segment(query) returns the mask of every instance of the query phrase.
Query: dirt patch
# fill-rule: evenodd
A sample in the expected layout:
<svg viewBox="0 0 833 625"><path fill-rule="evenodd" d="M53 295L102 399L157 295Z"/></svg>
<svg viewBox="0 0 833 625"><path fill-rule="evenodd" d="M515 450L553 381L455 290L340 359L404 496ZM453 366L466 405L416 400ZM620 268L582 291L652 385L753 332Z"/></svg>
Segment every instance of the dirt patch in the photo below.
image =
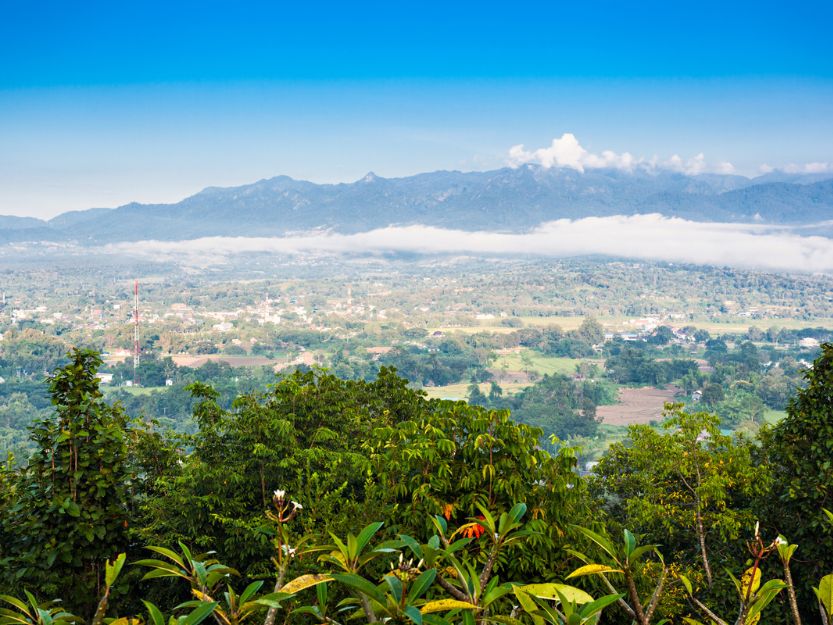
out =
<svg viewBox="0 0 833 625"><path fill-rule="evenodd" d="M177 366L197 368L209 362L223 362L228 364L233 367L252 367L257 366L272 365L275 361L266 357L260 356L239 356L216 354L210 354L208 355L175 355L171 358Z"/></svg>
<svg viewBox="0 0 833 625"><path fill-rule="evenodd" d="M603 423L613 425L646 424L652 421L660 421L665 403L674 401L676 393L679 389L673 385L662 389L654 387L628 388L621 388L618 392L619 403L612 405L598 406L597 415Z"/></svg>

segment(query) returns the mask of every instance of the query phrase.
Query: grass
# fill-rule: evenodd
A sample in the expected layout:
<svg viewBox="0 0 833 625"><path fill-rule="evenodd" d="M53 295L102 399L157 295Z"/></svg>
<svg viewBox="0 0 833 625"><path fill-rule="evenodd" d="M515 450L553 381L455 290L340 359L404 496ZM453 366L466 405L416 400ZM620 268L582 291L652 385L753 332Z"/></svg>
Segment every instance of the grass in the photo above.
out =
<svg viewBox="0 0 833 625"><path fill-rule="evenodd" d="M542 375L562 374L571 375L575 373L577 365L583 362L592 362L602 367L604 360L592 359L582 359L546 356L528 348L504 354L499 355L490 368L495 369L505 369L511 371L524 371L528 369Z"/></svg>
<svg viewBox="0 0 833 625"><path fill-rule="evenodd" d="M774 327L792 330L813 327L833 329L833 318L825 317L815 319L777 318L735 319L724 321L702 320L681 320L664 322L674 327L689 326L706 330L714 334L732 334L745 333L751 326L764 330ZM576 330L584 320L584 316L559 316L531 316L517 317L525 327L543 328L556 326L565 331ZM480 323L466 326L448 326L432 328L431 332L438 330L448 334L460 333L465 334L488 333L505 334L513 332L519 329L500 325L499 320L484 320ZM612 317L599 316L595 318L609 331L632 331L636 329L630 322L633 318L621 316Z"/></svg>
<svg viewBox="0 0 833 625"><path fill-rule="evenodd" d="M167 387L162 386L154 387L146 387L106 386L102 386L105 396L113 393L121 389L131 395L138 396L148 395L153 392L163 390Z"/></svg>
<svg viewBox="0 0 833 625"><path fill-rule="evenodd" d="M763 419L765 423L770 424L774 424L778 422L786 416L786 412L778 410L767 408L763 415Z"/></svg>
<svg viewBox="0 0 833 625"><path fill-rule="evenodd" d="M483 333L504 334L509 334L518 330L518 328L491 325L487 323L482 325L454 326L441 326L429 328L429 333L433 333L437 331L447 334L465 334L467 335Z"/></svg>
<svg viewBox="0 0 833 625"><path fill-rule="evenodd" d="M425 391L429 398L458 400L467 398L470 382L442 386L426 387L420 389ZM515 384L509 383L500 385L505 395L511 395L518 392L527 386L526 384ZM482 383L478 385L484 394L488 394L490 387L490 383Z"/></svg>
<svg viewBox="0 0 833 625"><path fill-rule="evenodd" d="M579 458L582 469L586 462L597 461L607 450L611 444L620 442L627 437L627 426L600 424L598 428L597 435L592 439L584 438L566 442L572 444L579 448Z"/></svg>
<svg viewBox="0 0 833 625"><path fill-rule="evenodd" d="M584 320L584 316L525 316L519 318L525 327L535 327L537 328L557 326L565 331L578 329ZM604 323L604 319L599 321Z"/></svg>

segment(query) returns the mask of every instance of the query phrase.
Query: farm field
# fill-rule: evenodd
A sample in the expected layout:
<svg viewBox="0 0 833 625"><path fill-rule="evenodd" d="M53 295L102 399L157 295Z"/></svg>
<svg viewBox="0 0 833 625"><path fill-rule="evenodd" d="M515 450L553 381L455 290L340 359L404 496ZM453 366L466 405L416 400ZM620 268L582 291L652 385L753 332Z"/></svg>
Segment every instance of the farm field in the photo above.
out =
<svg viewBox="0 0 833 625"><path fill-rule="evenodd" d="M175 355L171 357L174 363L178 366L197 368L209 362L221 362L226 363L233 367L272 366L280 363L279 361L262 356L243 356L216 354L209 354L205 355Z"/></svg>
<svg viewBox="0 0 833 625"><path fill-rule="evenodd" d="M570 375L575 374L577 365L587 362L603 367L604 359L584 359L546 356L527 348L514 348L505 350L497 350L498 356L490 368L498 372L502 370L511 371L533 371L541 375L551 375L556 373Z"/></svg>
<svg viewBox="0 0 833 625"><path fill-rule="evenodd" d="M421 390L425 391L428 397L434 399L444 399L461 400L466 399L470 383L459 383L444 386L424 387ZM503 389L504 395L514 395L530 384L525 383L500 383L501 388ZM478 385L483 394L488 394L490 387L490 383L483 383Z"/></svg>
<svg viewBox="0 0 833 625"><path fill-rule="evenodd" d="M124 386L115 386L103 385L101 389L105 396L105 397L117 391L123 391L133 396L144 396L149 395L155 391L165 391L166 387L162 386L154 387L134 386L130 387Z"/></svg>
<svg viewBox="0 0 833 625"><path fill-rule="evenodd" d="M620 388L618 392L619 403L612 405L606 405L597 407L597 415L604 424L613 425L645 424L661 419L665 403L673 402L678 388L671 386L662 389L648 386L637 388Z"/></svg>
<svg viewBox="0 0 833 625"><path fill-rule="evenodd" d="M820 317L809 319L768 317L743 319L736 317L726 321L718 321L705 319L662 321L660 325L669 325L673 327L690 326L718 335L744 333L751 327L766 330L773 327L781 329L799 329L809 327L817 327L833 329L833 317ZM540 328L557 327L564 331L576 330L581 324L585 317L579 316L524 316L515 318L523 324L519 327ZM518 328L501 325L499 319L481 321L480 323L462 326L444 326L431 328L431 331L440 331L446 334L472 334L483 333L508 334L517 331ZM608 331L617 332L638 330L635 318L620 316L615 317L599 315L594 317Z"/></svg>
<svg viewBox="0 0 833 625"><path fill-rule="evenodd" d="M768 424L774 424L778 422L786 416L786 411L770 409L768 408L764 411L763 418L764 422Z"/></svg>

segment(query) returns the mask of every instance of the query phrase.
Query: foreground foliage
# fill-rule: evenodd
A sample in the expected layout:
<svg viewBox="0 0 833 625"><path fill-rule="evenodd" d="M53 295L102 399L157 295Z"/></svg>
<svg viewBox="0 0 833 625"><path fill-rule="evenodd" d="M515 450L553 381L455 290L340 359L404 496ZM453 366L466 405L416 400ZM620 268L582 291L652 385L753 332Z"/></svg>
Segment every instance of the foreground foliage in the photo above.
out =
<svg viewBox="0 0 833 625"><path fill-rule="evenodd" d="M666 621L748 625L830 619L833 608L833 560L828 509L833 485L827 434L833 431L833 348L825 345L804 389L791 401L786 420L756 441L722 435L715 416L670 406L662 431L640 425L606 454L589 480L576 471L576 451L560 442L554 455L541 448L541 430L513 422L508 411L427 399L387 368L373 382L345 381L321 371L299 372L281 379L268 390L241 396L226 410L211 387L194 383L196 433L186 436L167 433L103 402L94 373L101 360L92 352L77 349L49 381L55 415L32 428L37 452L22 466L10 460L0 472L0 625L88 623L197 625L208 618L220 625L365 622L533 625L598 622L652 624Z"/></svg>

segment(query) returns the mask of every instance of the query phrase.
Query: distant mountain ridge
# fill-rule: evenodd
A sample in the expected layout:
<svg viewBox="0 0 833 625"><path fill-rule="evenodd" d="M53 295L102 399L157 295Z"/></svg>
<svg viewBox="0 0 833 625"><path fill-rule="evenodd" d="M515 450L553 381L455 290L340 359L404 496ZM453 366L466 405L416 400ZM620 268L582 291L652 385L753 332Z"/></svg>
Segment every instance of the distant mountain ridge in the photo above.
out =
<svg viewBox="0 0 833 625"><path fill-rule="evenodd" d="M440 171L387 180L371 173L354 183L320 184L279 176L246 185L227 188L210 187L175 204L128 204L117 208L67 212L47 221L17 217L0 217L0 241L70 241L93 244L150 239L180 240L211 236L277 236L313 230L353 233L394 225L425 225L456 229L525 232L543 222L566 218L654 213L700 221L753 222L796 225L833 220L833 176L770 174L753 179L731 175L706 174L693 176L666 171L576 170L528 165L483 172Z"/></svg>

